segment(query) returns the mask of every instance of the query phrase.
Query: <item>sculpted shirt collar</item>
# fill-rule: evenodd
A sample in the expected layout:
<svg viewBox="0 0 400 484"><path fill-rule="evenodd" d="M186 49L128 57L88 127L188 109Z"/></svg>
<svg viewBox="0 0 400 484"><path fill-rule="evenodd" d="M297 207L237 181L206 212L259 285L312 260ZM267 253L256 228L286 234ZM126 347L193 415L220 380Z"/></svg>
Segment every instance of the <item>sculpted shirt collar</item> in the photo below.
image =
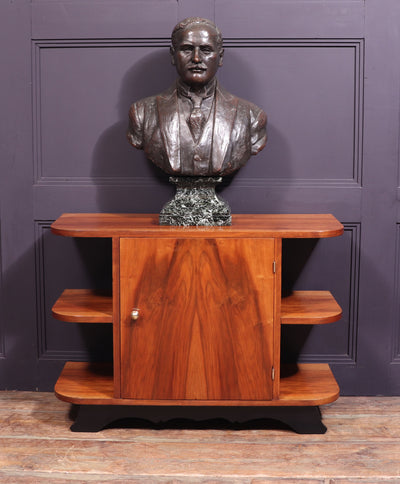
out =
<svg viewBox="0 0 400 484"><path fill-rule="evenodd" d="M191 99L194 95L203 98L203 99L208 98L214 95L217 82L218 81L214 78L209 84L199 91L193 92L190 87L184 83L179 79L177 82L177 90L178 94L185 97Z"/></svg>

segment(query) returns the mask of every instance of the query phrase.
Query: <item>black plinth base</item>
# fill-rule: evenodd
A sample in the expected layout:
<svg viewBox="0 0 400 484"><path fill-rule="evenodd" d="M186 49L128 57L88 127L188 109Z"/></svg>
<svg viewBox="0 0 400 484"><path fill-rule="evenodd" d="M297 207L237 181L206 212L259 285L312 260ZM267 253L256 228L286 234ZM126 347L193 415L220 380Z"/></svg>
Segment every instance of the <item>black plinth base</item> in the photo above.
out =
<svg viewBox="0 0 400 484"><path fill-rule="evenodd" d="M75 422L70 429L75 432L97 432L119 420L121 425L129 427L129 420L135 419L135 427L155 428L227 428L231 429L260 428L276 428L270 420L281 422L298 434L324 434L327 430L321 419L321 414L318 407L188 407L160 407L85 405L79 407Z"/></svg>
<svg viewBox="0 0 400 484"><path fill-rule="evenodd" d="M215 188L216 184L221 183L223 177L170 177L170 182L176 185L176 193L174 199L168 202L161 211L159 217L159 221L160 225L199 226L220 226L231 225L231 212L228 203L216 195Z"/></svg>

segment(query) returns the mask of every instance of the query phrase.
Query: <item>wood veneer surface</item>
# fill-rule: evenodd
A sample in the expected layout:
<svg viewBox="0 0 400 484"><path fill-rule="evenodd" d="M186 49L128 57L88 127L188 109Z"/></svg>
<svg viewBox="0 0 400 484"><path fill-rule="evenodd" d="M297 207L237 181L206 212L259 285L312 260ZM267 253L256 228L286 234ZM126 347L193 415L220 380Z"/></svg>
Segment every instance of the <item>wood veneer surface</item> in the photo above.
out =
<svg viewBox="0 0 400 484"><path fill-rule="evenodd" d="M322 405L335 401L339 395L339 389L328 364L299 364L295 371L290 367L283 367L283 375L280 385L280 399L264 401L230 400L159 400L115 399L113 391L113 377L111 364L96 364L84 362L67 362L55 386L55 394L62 400L77 404L110 405L185 405L202 406L206 405L215 406L283 406Z"/></svg>
<svg viewBox="0 0 400 484"><path fill-rule="evenodd" d="M281 324L322 324L334 322L340 319L342 312L340 307L329 291L294 291L291 295L283 298L281 306ZM108 323L112 323L112 296L92 290L84 289L66 289L52 308L53 316L57 319L63 321L85 323L85 322Z"/></svg>
<svg viewBox="0 0 400 484"><path fill-rule="evenodd" d="M53 317L59 320L67 322L100 323L112 323L113 319L112 310L112 296L106 292L84 289L65 289L52 308L52 313Z"/></svg>
<svg viewBox="0 0 400 484"><path fill-rule="evenodd" d="M64 214L55 221L51 227L53 233L64 236L79 237L124 237L128 236L145 237L152 235L167 237L204 237L208 234L220 237L267 237L290 238L321 238L338 236L343 233L343 227L332 214L237 214L232 216L232 225L227 227L192 227L160 226L158 222L158 215L150 214L111 214L99 213L97 214Z"/></svg>
<svg viewBox="0 0 400 484"><path fill-rule="evenodd" d="M275 256L275 240L271 238L197 239L122 238L120 255L121 359L121 397L145 400L180 399L199 400L270 400L272 396L272 369L273 363L275 274L272 269ZM132 321L131 310L139 307L139 319Z"/></svg>
<svg viewBox="0 0 400 484"><path fill-rule="evenodd" d="M281 309L281 324L322 324L331 323L339 320L342 315L342 310L332 295L329 291L295 291L289 296L282 298Z"/></svg>

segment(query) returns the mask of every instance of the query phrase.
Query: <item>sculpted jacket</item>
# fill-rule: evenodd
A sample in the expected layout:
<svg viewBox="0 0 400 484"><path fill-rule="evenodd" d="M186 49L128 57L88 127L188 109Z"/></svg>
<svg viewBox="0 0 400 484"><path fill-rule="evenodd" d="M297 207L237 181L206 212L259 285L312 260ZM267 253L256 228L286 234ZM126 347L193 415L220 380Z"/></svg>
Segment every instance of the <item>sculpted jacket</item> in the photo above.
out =
<svg viewBox="0 0 400 484"><path fill-rule="evenodd" d="M130 106L129 117L128 141L136 148L143 149L150 160L165 172L174 176L223 176L233 173L244 165L250 157L263 149L267 141L266 128L267 117L264 111L252 103L241 99L229 93L217 84L210 116L205 124L201 137L197 142L193 139L187 124L179 111L176 83L163 93L140 100Z"/></svg>

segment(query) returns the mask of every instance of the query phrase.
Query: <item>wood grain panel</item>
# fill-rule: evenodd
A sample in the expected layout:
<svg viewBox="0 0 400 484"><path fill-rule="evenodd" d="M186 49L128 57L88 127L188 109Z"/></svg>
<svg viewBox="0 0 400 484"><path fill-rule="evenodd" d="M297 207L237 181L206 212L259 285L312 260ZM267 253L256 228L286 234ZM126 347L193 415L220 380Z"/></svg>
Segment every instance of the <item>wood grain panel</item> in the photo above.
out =
<svg viewBox="0 0 400 484"><path fill-rule="evenodd" d="M283 298L281 308L281 324L324 324L334 322L339 320L342 314L341 308L329 291L294 291L291 295Z"/></svg>
<svg viewBox="0 0 400 484"><path fill-rule="evenodd" d="M272 398L272 381L271 372L273 361L274 285L273 262L275 241L270 239L121 239L121 362L122 397L137 399L177 399L268 400ZM130 314L133 308L139 308L140 314L138 321L131 321Z"/></svg>
<svg viewBox="0 0 400 484"><path fill-rule="evenodd" d="M304 238L323 238L339 236L343 233L343 226L332 214L240 214L232 215L232 225L224 227L209 227L205 226L193 227L159 226L158 215L150 214L77 213L71 214L67 213L59 217L51 226L52 232L58 235L73 237L123 237L127 236L144 237L157 235L161 237L203 237L209 234L220 237L259 237Z"/></svg>
<svg viewBox="0 0 400 484"><path fill-rule="evenodd" d="M68 322L91 323L111 323L113 320L113 297L106 292L86 289L65 289L51 310L54 317L59 320ZM324 324L336 321L340 319L342 312L340 307L332 295L329 291L294 291L291 295L283 298L281 302L281 324ZM115 321L119 321L119 317L115 317ZM119 267L115 274L119 274Z"/></svg>
<svg viewBox="0 0 400 484"><path fill-rule="evenodd" d="M54 305L52 309L52 313L53 317L59 320L69 322L96 323L112 323L112 298L109 293L103 291L99 291L84 289L66 289Z"/></svg>
<svg viewBox="0 0 400 484"><path fill-rule="evenodd" d="M328 364L300 364L295 367L291 366L284 366L280 389L282 398L275 400L181 400L143 400L130 398L114 399L112 365L108 364L80 362L67 362L55 387L56 396L61 400L75 404L90 405L134 405L165 406L175 405L180 406L311 406L328 404L336 400L339 395L339 388L331 371Z"/></svg>
<svg viewBox="0 0 400 484"><path fill-rule="evenodd" d="M120 238L113 238L112 259L113 257L112 270L113 272L112 276L113 292L112 303L113 327L113 388L115 397L119 398L121 394L121 382L120 378L121 374L120 336L120 260Z"/></svg>

